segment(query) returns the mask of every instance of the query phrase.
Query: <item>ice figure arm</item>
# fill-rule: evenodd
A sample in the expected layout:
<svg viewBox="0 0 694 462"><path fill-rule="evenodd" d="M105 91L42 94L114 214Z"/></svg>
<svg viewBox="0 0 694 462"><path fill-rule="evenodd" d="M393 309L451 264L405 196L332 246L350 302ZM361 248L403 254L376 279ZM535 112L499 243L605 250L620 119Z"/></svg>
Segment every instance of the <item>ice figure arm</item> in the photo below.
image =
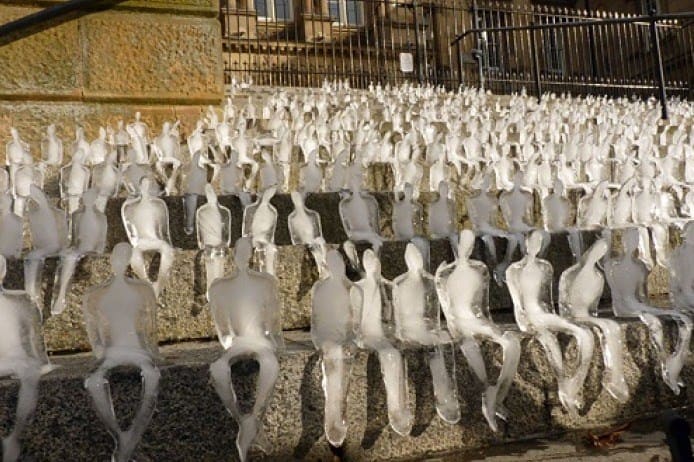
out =
<svg viewBox="0 0 694 462"><path fill-rule="evenodd" d="M223 348L227 349L231 346L233 339L237 336L233 329L229 318L224 307L220 303L220 298L224 299L223 295L217 293L214 286L220 281L218 280L213 283L209 290L209 294L210 306L215 327L218 337L219 342L222 344Z"/></svg>
<svg viewBox="0 0 694 462"><path fill-rule="evenodd" d="M157 302L155 293L151 286L147 283L140 281L136 281L140 287L140 291L142 298L142 309L140 313L140 322L141 330L137 333L140 339L140 343L150 354L155 355L157 354L158 337L156 315Z"/></svg>
<svg viewBox="0 0 694 462"><path fill-rule="evenodd" d="M104 344L99 325L100 321L96 311L96 306L95 293L91 292L84 296L83 300L82 309L89 341L91 345L93 353L96 358L102 358L104 354Z"/></svg>
<svg viewBox="0 0 694 462"><path fill-rule="evenodd" d="M353 330L356 337L359 338L360 336L360 327L362 315L363 305L363 295L362 290L360 286L354 283L350 290L350 299L352 311Z"/></svg>
<svg viewBox="0 0 694 462"><path fill-rule="evenodd" d="M275 278L272 277L273 280L270 285L268 292L268 298L266 302L266 310L267 315L266 322L266 331L270 333L270 335L274 342L277 350L282 351L285 349L284 340L282 333L281 306Z"/></svg>
<svg viewBox="0 0 694 462"><path fill-rule="evenodd" d="M163 200L159 199L159 205L161 209L162 217L159 221L158 225L159 229L160 236L162 236L170 245L171 241L169 223L169 215L168 208Z"/></svg>
<svg viewBox="0 0 694 462"><path fill-rule="evenodd" d="M42 316L37 306L27 299L23 304L22 308L26 313L26 317L23 317L22 321L25 325L24 330L29 334L29 344L32 350L32 357L37 359L46 365L49 361L47 356L44 342L41 334Z"/></svg>
<svg viewBox="0 0 694 462"><path fill-rule="evenodd" d="M122 211L122 222L129 240L132 245L135 246L137 245L138 237L137 229L129 217L130 213L129 214L131 206L132 208L132 204L127 201L123 204Z"/></svg>

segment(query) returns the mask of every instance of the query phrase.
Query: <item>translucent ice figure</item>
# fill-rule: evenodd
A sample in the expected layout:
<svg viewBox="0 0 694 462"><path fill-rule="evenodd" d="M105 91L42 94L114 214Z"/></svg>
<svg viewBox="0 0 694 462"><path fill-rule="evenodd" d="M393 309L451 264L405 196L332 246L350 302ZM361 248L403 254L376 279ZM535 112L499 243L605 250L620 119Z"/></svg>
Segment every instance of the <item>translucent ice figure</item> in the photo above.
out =
<svg viewBox="0 0 694 462"><path fill-rule="evenodd" d="M639 232L632 228L626 231L623 237L624 249L624 256L608 260L605 266L605 275L611 290L614 315L618 317L633 318L638 318L648 327L652 342L657 352L660 364L662 378L675 394L679 394L682 385L679 378L680 373L689 354L689 347L693 325L690 317L676 310L663 310L648 304L646 287L648 272L646 265L636 255L639 243ZM678 337L672 353L668 355L664 342L662 318L675 321L678 327Z"/></svg>
<svg viewBox="0 0 694 462"><path fill-rule="evenodd" d="M230 276L215 280L207 293L219 340L225 350L221 357L210 365L210 369L213 385L225 407L240 427L235 441L242 462L246 460L248 451L261 432L262 418L272 396L279 372L278 353L283 347L280 304L276 278L266 273L250 270L249 264L252 253L252 244L249 238L244 237L237 241L234 249L235 273ZM233 385L230 372L231 365L243 359L254 359L259 365L255 399L250 413L242 414Z"/></svg>
<svg viewBox="0 0 694 462"><path fill-rule="evenodd" d="M473 229L476 235L481 237L484 243L491 264L494 268L494 279L499 284L503 284L505 277L505 272L510 263L518 243L517 243L515 235L505 232L497 227L497 220L499 208L499 204L495 194L490 191L490 175L484 175L480 191L467 197L467 208ZM498 262L494 237L500 237L508 239L505 258L502 262Z"/></svg>
<svg viewBox="0 0 694 462"><path fill-rule="evenodd" d="M35 165L27 162L26 164L16 166L14 170L13 183L14 207L15 213L23 217L26 206L26 202L31 194L31 187L35 186L43 190L44 176L43 165ZM10 172L13 171L11 165Z"/></svg>
<svg viewBox="0 0 694 462"><path fill-rule="evenodd" d="M524 258L510 266L507 271L507 282L513 303L515 319L522 331L533 334L546 351L548 359L557 377L560 401L565 409L575 414L582 406L581 392L589 369L594 347L593 333L588 329L577 325L561 317L554 313L552 294L553 269L550 263L537 257L543 246L543 231L534 231L528 236L526 244L527 254ZM556 333L563 333L576 338L578 353L578 365L573 375L569 376L565 368L562 351Z"/></svg>
<svg viewBox="0 0 694 462"><path fill-rule="evenodd" d="M115 446L112 458L114 462L129 462L155 411L160 373L155 363L158 357L156 309L157 305L156 296L150 282L129 278L125 275L131 256L131 245L119 242L114 248L111 257L112 277L101 285L89 289L83 299L83 313L89 339L93 353L99 362L97 369L85 380L85 386L91 397L96 413L114 439ZM142 381L142 401L126 431L121 428L114 411L110 387L107 377L108 372L119 366L134 366L140 370Z"/></svg>
<svg viewBox="0 0 694 462"><path fill-rule="evenodd" d="M56 282L52 299L51 313L55 315L60 314L65 308L67 294L77 265L84 256L90 254L101 254L105 252L108 225L108 221L104 212L97 207L98 192L94 189L90 189L83 196L83 207L74 213L72 217L72 246L62 251L59 268L56 274Z"/></svg>
<svg viewBox="0 0 694 462"><path fill-rule="evenodd" d="M291 198L295 209L289 214L288 221L288 226L291 240L293 245L307 245L313 256L318 268L321 268L324 263L322 260L326 254L325 241L322 234L322 228L320 215L315 211L310 209L305 206L303 194L297 191L292 191Z"/></svg>
<svg viewBox="0 0 694 462"><path fill-rule="evenodd" d="M203 120L198 120L195 128L187 139L187 144L190 156L194 156L196 153L201 152L206 155L208 148L207 141L205 135L205 124Z"/></svg>
<svg viewBox="0 0 694 462"><path fill-rule="evenodd" d="M67 205L66 209L69 216L79 208L82 196L89 186L90 176L90 169L84 165L85 157L85 152L80 149L73 154L71 162L60 169L60 186L61 198Z"/></svg>
<svg viewBox="0 0 694 462"><path fill-rule="evenodd" d="M87 162L90 166L95 166L105 162L111 150L111 147L107 139L107 132L104 127L100 127L98 136L90 145L90 156Z"/></svg>
<svg viewBox="0 0 694 462"><path fill-rule="evenodd" d="M621 403L625 403L629 397L629 392L624 375L624 346L622 341L620 325L613 320L597 318L597 313L599 302L603 292L604 284L604 279L597 265L602 257L608 252L609 248L606 239L599 239L591 246L581 258L579 262L563 272L559 281L559 296L558 303L560 315L580 323L597 327L600 332L599 338L602 344L605 369L603 380L603 386L609 394Z"/></svg>
<svg viewBox="0 0 694 462"><path fill-rule="evenodd" d="M231 194L236 195L243 191L241 185L243 178L243 168L238 165L238 153L231 149L229 156L229 160L220 167L219 174L219 183L222 194Z"/></svg>
<svg viewBox="0 0 694 462"><path fill-rule="evenodd" d="M0 254L5 258L20 258L23 246L23 222L22 218L14 213L13 208L13 200L11 195L6 192L0 192Z"/></svg>
<svg viewBox="0 0 694 462"><path fill-rule="evenodd" d="M149 154L147 148L147 144L145 140L132 125L126 126L126 131L130 137L131 151L130 149L129 162L140 165L145 164L149 164Z"/></svg>
<svg viewBox="0 0 694 462"><path fill-rule="evenodd" d="M677 309L687 312L694 312L694 272L691 271L691 265L694 255L694 222L690 222L684 227L681 245L674 250L670 259L670 290L669 294L672 306Z"/></svg>
<svg viewBox="0 0 694 462"><path fill-rule="evenodd" d="M338 447L342 445L347 433L347 420L346 401L353 355L354 329L350 295L353 285L345 276L345 266L341 255L335 250L329 250L326 256L326 273L313 285L312 292L311 335L314 345L319 352L323 378L322 383L325 396L325 412L324 429L326 438L331 445Z"/></svg>
<svg viewBox="0 0 694 462"><path fill-rule="evenodd" d="M117 123L117 128L113 136L113 143L116 149L117 153L117 159L119 164L128 161L128 147L130 143L130 138L128 133L125 129L123 120L119 120Z"/></svg>
<svg viewBox="0 0 694 462"><path fill-rule="evenodd" d="M270 187L279 187L284 183L281 179L282 172L279 166L275 165L271 152L266 148L261 149L261 156L263 163L259 170L260 184L260 190L263 191Z"/></svg>
<svg viewBox="0 0 694 462"><path fill-rule="evenodd" d="M83 162L87 162L90 156L90 144L87 140L83 127L77 126L75 130L75 139L72 144L72 150L73 156L78 151L82 151Z"/></svg>
<svg viewBox="0 0 694 462"><path fill-rule="evenodd" d="M6 259L0 255L0 323L2 330L0 337L0 376L11 376L20 382L14 427L9 434L2 439L3 462L13 462L19 460L21 448L20 439L23 432L29 424L37 404L40 376L54 369L48 360L42 335L40 311L24 291L7 290L2 286L6 273Z"/></svg>
<svg viewBox="0 0 694 462"><path fill-rule="evenodd" d="M196 213L197 240L198 246L203 252L206 274L206 288L209 289L213 281L223 276L227 252L231 238L231 213L229 209L219 204L217 196L211 184L206 184L205 189L207 203L199 208Z"/></svg>
<svg viewBox="0 0 694 462"><path fill-rule="evenodd" d="M457 259L450 264L442 263L436 273L436 286L442 309L446 319L449 331L454 341L460 342L460 348L477 378L485 385L485 391L482 397L482 411L492 431L498 431L497 417L506 420L509 416L503 404L514 378L519 364L521 349L518 335L510 331L503 331L493 322L489 310L489 276L487 266L482 262L469 259L474 248L475 236L471 230L463 230L458 241ZM479 345L479 340L486 340L499 344L502 349L502 366L495 384L491 385L488 378L487 369Z"/></svg>
<svg viewBox="0 0 694 462"><path fill-rule="evenodd" d="M593 191L580 199L577 209L577 226L582 229L588 229L590 230L601 229L606 225L609 208L609 193L607 181L601 181Z"/></svg>
<svg viewBox="0 0 694 462"><path fill-rule="evenodd" d="M413 416L408 406L408 389L406 365L402 356L386 335L385 323L392 324L392 312L387 305L386 285L390 283L382 278L380 261L373 250L367 249L363 255L364 276L351 291L352 306L357 328L357 346L377 352L385 385L389 422L393 430L400 435L405 436L410 433L413 423Z"/></svg>
<svg viewBox="0 0 694 462"><path fill-rule="evenodd" d="M455 254L457 250L457 231L456 208L454 200L449 197L449 185L445 180L438 183L438 196L436 200L429 203L428 208L428 230L429 236L433 239L448 239Z"/></svg>
<svg viewBox="0 0 694 462"><path fill-rule="evenodd" d="M97 189L97 200L96 205L99 210L104 212L109 198L115 197L119 192L121 184L121 172L117 163L117 151L112 151L106 156L105 161L94 167L91 177L91 187Z"/></svg>
<svg viewBox="0 0 694 462"><path fill-rule="evenodd" d="M392 217L394 238L398 240L410 240L417 236L423 235L423 207L413 199L413 186L407 182L403 187L402 193L395 192L395 199L393 205L393 213Z"/></svg>
<svg viewBox="0 0 694 462"><path fill-rule="evenodd" d="M46 134L42 141L41 145L42 161L48 165L54 166L58 166L62 164L63 156L63 144L61 139L56 135L56 126L52 124L47 127Z"/></svg>
<svg viewBox="0 0 694 462"><path fill-rule="evenodd" d="M276 191L276 187L271 187L264 191L260 197L253 203L245 207L243 216L242 235L250 237L253 246L260 254L262 259L261 270L275 276L275 261L277 250L274 240L278 214L277 210L270 202Z"/></svg>
<svg viewBox="0 0 694 462"><path fill-rule="evenodd" d="M321 191L323 180L323 170L317 157L319 152L315 150L308 153L306 164L300 169L300 190L305 193L315 193Z"/></svg>
<svg viewBox="0 0 694 462"><path fill-rule="evenodd" d="M199 197L205 194L204 189L207 183L207 167L210 163L201 150L193 154L186 177L186 181L185 192L183 200L184 210L184 232L190 236L195 230L195 220L198 201Z"/></svg>
<svg viewBox="0 0 694 462"><path fill-rule="evenodd" d="M176 182L181 164L180 155L180 146L178 138L171 133L171 126L170 122L164 122L161 133L154 141L152 148L156 156L156 167L158 172L165 180L165 191L167 195L171 195L175 193L176 187Z"/></svg>
<svg viewBox="0 0 694 462"><path fill-rule="evenodd" d="M501 194L499 201L502 214L507 224L509 232L516 236L515 241L521 245L523 251L524 235L533 229L533 194L522 187L524 177L521 172L517 172L514 177L513 187L510 191L506 191ZM513 240L508 245L513 245Z"/></svg>
<svg viewBox="0 0 694 462"><path fill-rule="evenodd" d="M162 199L156 197L151 194L150 179L146 177L141 180L140 187L140 195L129 199L124 202L121 209L122 220L130 242L133 247L131 265L136 275L142 279L149 281L144 259L143 252L154 251L159 252L161 257L157 280L152 284L157 297L165 285L169 271L173 263L175 252L171 242L169 227L169 217L167 205Z"/></svg>
<svg viewBox="0 0 694 462"><path fill-rule="evenodd" d="M555 180L552 192L548 193L542 200L542 213L544 229L550 233L564 232L568 233L567 239L575 262L580 258L582 249L582 243L580 231L573 224L571 218L571 203L565 194L563 182L557 178Z"/></svg>
<svg viewBox="0 0 694 462"><path fill-rule="evenodd" d="M52 206L41 189L35 186L31 186L30 201L28 205L28 217L31 236L32 250L25 256L24 268L25 288L29 296L38 304L41 290L41 280L44 261L46 257L58 255L68 244L68 226L65 213L61 210Z"/></svg>
<svg viewBox="0 0 694 462"><path fill-rule="evenodd" d="M244 186L245 190L251 191L255 183L256 177L259 170L260 166L253 156L253 142L245 131L241 131L234 140L234 148L239 154L237 165L242 168L246 166L250 166L250 174L246 180Z"/></svg>
<svg viewBox="0 0 694 462"><path fill-rule="evenodd" d="M32 157L31 157L29 144L22 140L18 131L15 127L10 128L11 139L6 146L6 163L9 167L10 179L12 184L14 184L14 175L16 170L19 166L33 163Z"/></svg>
<svg viewBox="0 0 694 462"><path fill-rule="evenodd" d="M461 418L454 378L446 367L443 343L451 341L441 328L441 309L437 296L434 276L425 271L423 256L415 244L409 242L405 251L405 260L408 270L393 280L392 296L396 337L404 343L428 347L430 372L432 376L437 413L447 423L456 424Z"/></svg>
<svg viewBox="0 0 694 462"><path fill-rule="evenodd" d="M367 193L361 191L359 182L355 180L352 183L351 194L346 194L339 204L339 210L341 221L349 240L356 242L363 241L369 242L378 256L383 240L379 234L379 211L378 204L374 197Z"/></svg>

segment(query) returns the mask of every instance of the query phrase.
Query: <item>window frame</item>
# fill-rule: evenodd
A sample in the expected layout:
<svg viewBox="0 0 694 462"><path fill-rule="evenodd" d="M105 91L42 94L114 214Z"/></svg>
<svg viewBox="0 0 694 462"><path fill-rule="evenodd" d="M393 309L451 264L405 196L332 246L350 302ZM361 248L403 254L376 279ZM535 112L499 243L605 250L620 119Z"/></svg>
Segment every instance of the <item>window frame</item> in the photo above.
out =
<svg viewBox="0 0 694 462"><path fill-rule="evenodd" d="M356 28L365 26L364 2L359 0L328 0L328 14L330 15L333 26L346 27L352 27ZM349 23L347 11L347 2L354 2L357 8L359 22L355 23ZM336 18L332 15L331 8L330 9L331 3L337 3L338 7L338 17ZM344 18L346 19L345 21L341 20Z"/></svg>
<svg viewBox="0 0 694 462"><path fill-rule="evenodd" d="M293 0L282 0L287 2L288 8L288 13L289 13L287 18L277 18L277 12L276 3L278 0L254 0L254 5L257 15L257 20L263 22L269 22L286 23L294 21ZM264 1L267 14L268 16L260 15L256 6L257 2L261 2L259 1Z"/></svg>

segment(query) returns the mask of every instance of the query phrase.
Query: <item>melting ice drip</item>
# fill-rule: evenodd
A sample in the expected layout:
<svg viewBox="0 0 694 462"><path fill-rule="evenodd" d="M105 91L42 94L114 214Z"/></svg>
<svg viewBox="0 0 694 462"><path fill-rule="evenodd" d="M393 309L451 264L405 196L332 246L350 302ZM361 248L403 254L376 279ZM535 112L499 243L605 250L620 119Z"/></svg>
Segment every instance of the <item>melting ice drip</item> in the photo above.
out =
<svg viewBox="0 0 694 462"><path fill-rule="evenodd" d="M436 273L436 287L443 312L447 321L448 329L454 341L460 343L460 348L472 370L485 387L482 399L482 411L492 431L498 431L497 417L506 420L509 415L503 404L514 378L519 364L521 349L518 335L510 331L503 331L493 322L489 310L489 276L487 266L482 262L470 259L474 247L475 235L471 230L463 230L458 241L457 259L449 264L442 263ZM495 384L491 386L479 344L481 339L497 343L502 349L502 366Z"/></svg>
<svg viewBox="0 0 694 462"><path fill-rule="evenodd" d="M234 250L234 259L237 271L232 275L214 280L208 291L210 306L220 342L225 350L221 357L210 365L210 371L214 387L227 410L237 422L239 427L236 443L241 461L247 460L247 453L254 441L262 443L261 429L263 416L272 395L279 371L277 352L283 349L282 329L277 281L271 274L250 270L249 265L252 253L252 242L247 236L237 241ZM230 376L230 365L245 359L254 359L259 363L259 369L254 404L250 413L242 414Z"/></svg>
<svg viewBox="0 0 694 462"><path fill-rule="evenodd" d="M156 406L160 373L155 363L158 357L156 313L156 295L149 281L126 278L125 273L132 258L132 247L126 243L119 243L114 247L111 258L113 277L106 282L87 291L82 304L86 327L93 352L99 362L97 369L86 379L85 386L90 395L98 416L114 439L115 445L112 459L116 462L126 462L130 460L150 421ZM115 414L107 375L110 370L119 366L134 366L139 369L142 377L142 401L126 431L121 428Z"/></svg>
<svg viewBox="0 0 694 462"><path fill-rule="evenodd" d="M572 413L577 413L582 406L581 392L591 362L594 346L593 333L586 328L581 327L555 314L552 296L552 276L553 272L551 264L537 257L543 246L543 231L533 231L526 240L527 253L524 258L510 266L507 271L507 284L513 301L515 318L522 331L533 334L546 351L548 359L557 377L560 401L565 409ZM556 334L560 332L574 337L577 342L579 355L578 364L573 375L569 375L565 366L562 352Z"/></svg>

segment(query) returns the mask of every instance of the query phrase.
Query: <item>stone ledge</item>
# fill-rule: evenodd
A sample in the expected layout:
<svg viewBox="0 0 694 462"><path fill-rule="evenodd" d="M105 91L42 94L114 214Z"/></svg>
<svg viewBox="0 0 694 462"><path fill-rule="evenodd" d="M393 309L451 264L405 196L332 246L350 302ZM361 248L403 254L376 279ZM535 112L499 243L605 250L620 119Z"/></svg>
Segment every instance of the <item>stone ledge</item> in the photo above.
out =
<svg viewBox="0 0 694 462"><path fill-rule="evenodd" d="M115 10L152 11L154 12L212 16L216 17L219 13L220 9L220 0L137 0L119 1L115 0L110 6L106 1L109 10ZM45 8L57 4L63 3L67 0L1 0L0 4L5 5L19 5ZM94 11L101 11L104 7L97 6Z"/></svg>
<svg viewBox="0 0 694 462"><path fill-rule="evenodd" d="M511 417L499 434L492 434L483 419L480 407L481 386L471 374L461 355L456 356L458 389L463 419L458 425L446 425L436 416L428 368L421 353L411 351L406 354L410 387L410 404L415 414L415 426L411 436L403 438L394 434L387 425L384 394L378 363L374 355L359 352L354 361L348 400L349 433L342 454L348 460L373 460L412 459L551 435L570 430L595 428L654 415L666 409L691 405L694 368L687 365L681 377L689 386L677 397L668 391L655 372L655 359L645 327L638 323L624 323L623 335L626 346L625 370L632 400L621 406L601 389L602 361L597 350L584 389L585 410L579 418L569 417L559 406L553 375L539 344L525 337L519 370L506 403ZM164 360L157 411L136 455L137 460L236 460L234 442L236 425L224 410L209 381L208 364L219 356L221 349L213 343L193 344L188 343L162 347ZM104 460L109 458L112 442L92 410L82 382L95 366L87 354L52 357L55 363L65 366L42 379L36 416L25 437L25 456L44 461L81 461ZM323 405L320 368L317 355L310 347L305 334L288 336L288 351L281 359L280 377L264 423L270 450L268 455L253 454L253 460L330 460L331 453L322 435ZM117 416L130 414L139 396L140 376L134 371L119 369L110 377ZM17 384L6 379L0 382L0 395L3 406L3 430L7 431L7 415L13 415ZM501 352L484 343L485 356L498 371ZM233 370L234 377L244 377L257 369L251 364L238 364ZM240 383L239 396L247 396L253 384Z"/></svg>

